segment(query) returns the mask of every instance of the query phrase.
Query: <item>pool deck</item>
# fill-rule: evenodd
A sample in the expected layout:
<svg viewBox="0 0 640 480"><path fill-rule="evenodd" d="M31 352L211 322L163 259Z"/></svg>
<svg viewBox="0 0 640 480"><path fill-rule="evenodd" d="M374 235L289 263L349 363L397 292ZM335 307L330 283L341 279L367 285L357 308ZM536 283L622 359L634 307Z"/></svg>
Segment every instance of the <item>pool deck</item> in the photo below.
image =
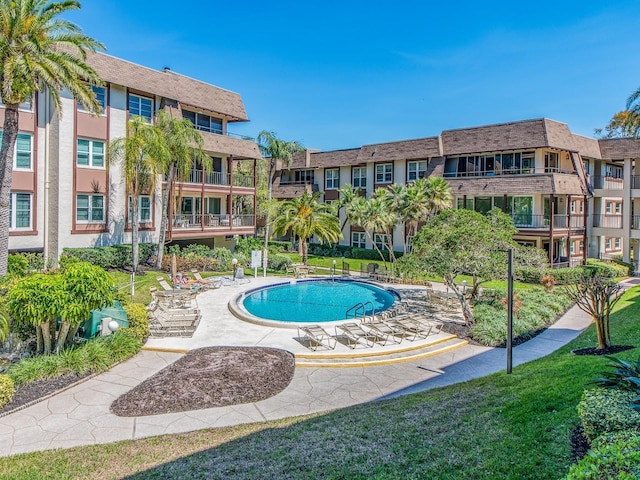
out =
<svg viewBox="0 0 640 480"><path fill-rule="evenodd" d="M293 379L287 388L271 398L255 403L169 414L129 418L119 417L109 411L110 404L118 397L182 356L178 351L214 345L232 345L276 347L295 352L309 352L304 346L292 339L291 330L253 325L234 318L227 309L227 301L241 291L276 282L282 282L282 278L256 278L247 285L235 287L231 286L203 293L197 300L204 314L201 323L193 338L175 338L153 339L148 342L145 350L126 362L25 409L0 417L0 456L40 450L96 444L247 423L271 420L332 410L460 382L505 370L506 355L505 350L470 345L442 354L419 360L389 365L345 368L296 368ZM569 342L591 323L591 318L575 307L542 334L514 349L513 366L518 365L546 355Z"/></svg>

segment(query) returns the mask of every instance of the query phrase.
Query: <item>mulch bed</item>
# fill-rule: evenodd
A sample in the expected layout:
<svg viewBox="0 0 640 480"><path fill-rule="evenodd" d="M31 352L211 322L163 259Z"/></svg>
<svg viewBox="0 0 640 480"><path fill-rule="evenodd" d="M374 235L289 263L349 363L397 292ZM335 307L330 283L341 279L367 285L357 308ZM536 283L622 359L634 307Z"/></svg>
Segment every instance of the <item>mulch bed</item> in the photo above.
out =
<svg viewBox="0 0 640 480"><path fill-rule="evenodd" d="M17 386L12 400L0 409L0 414L7 413L33 402L40 400L49 395L59 391L90 375L88 372L86 375L77 375L71 374L58 377L44 379Z"/></svg>
<svg viewBox="0 0 640 480"><path fill-rule="evenodd" d="M241 347L208 347L191 351L181 358L117 399L111 404L111 411L117 415L127 417L163 414L255 402L274 396L288 386L293 377L295 366L294 356L285 351L271 348Z"/></svg>
<svg viewBox="0 0 640 480"><path fill-rule="evenodd" d="M635 348L635 346L631 345L615 345L602 349L598 349L595 347L587 347L579 349L574 350L571 352L575 355L595 355L593 356L602 355L610 355L614 354Z"/></svg>

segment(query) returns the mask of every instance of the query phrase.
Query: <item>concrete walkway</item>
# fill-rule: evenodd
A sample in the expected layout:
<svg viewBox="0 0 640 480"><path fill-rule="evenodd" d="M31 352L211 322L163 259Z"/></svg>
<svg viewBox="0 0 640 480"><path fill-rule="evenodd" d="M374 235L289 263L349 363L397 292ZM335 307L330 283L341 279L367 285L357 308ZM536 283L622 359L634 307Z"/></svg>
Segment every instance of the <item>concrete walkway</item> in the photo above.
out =
<svg viewBox="0 0 640 480"><path fill-rule="evenodd" d="M144 350L130 360L102 374L30 407L0 418L0 456L40 450L95 444L276 419L325 411L415 392L468 380L506 369L506 350L468 345L457 350L417 361L381 366L342 368L297 368L290 386L274 397L255 403L170 414L129 418L119 417L109 412L109 405L118 397L182 356L178 353ZM204 318L192 339L152 339L147 347L189 349L213 345L248 345L277 347L293 351L297 349L291 330L251 325L233 318L226 308L228 299L245 288L273 282L275 280L257 278L245 287L226 287L199 295L198 302ZM574 338L590 324L590 318L574 306L553 326L532 340L514 348L513 366L547 355Z"/></svg>

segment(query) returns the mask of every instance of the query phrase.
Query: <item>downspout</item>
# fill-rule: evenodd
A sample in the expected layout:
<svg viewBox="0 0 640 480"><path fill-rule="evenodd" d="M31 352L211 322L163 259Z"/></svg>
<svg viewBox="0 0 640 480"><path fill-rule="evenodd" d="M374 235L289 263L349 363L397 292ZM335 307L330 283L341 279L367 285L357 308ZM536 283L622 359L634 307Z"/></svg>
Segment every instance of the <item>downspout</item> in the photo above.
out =
<svg viewBox="0 0 640 480"><path fill-rule="evenodd" d="M50 185L49 176L49 134L50 126L49 122L50 108L50 95L47 89L47 93L44 104L45 125L44 146L44 191L43 214L43 257L45 270L47 268L49 257L50 256L48 243L49 233L49 222L48 201Z"/></svg>

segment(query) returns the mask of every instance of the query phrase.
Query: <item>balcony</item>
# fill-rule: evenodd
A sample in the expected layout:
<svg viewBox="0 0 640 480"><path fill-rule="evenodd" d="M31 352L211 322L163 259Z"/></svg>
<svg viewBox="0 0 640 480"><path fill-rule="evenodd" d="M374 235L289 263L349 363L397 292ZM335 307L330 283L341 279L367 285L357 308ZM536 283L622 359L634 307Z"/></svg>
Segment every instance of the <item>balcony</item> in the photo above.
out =
<svg viewBox="0 0 640 480"><path fill-rule="evenodd" d="M550 229L550 215L515 214L512 214L511 217L516 227L520 229ZM572 230L584 229L584 217L580 215L555 214L553 218L553 229L566 229L570 228Z"/></svg>
<svg viewBox="0 0 640 480"><path fill-rule="evenodd" d="M544 168L522 167L513 167L499 170L478 170L463 172L444 172L444 178L456 178L479 177L509 176L512 175L533 175L558 173L563 174L576 174L575 170L570 170L548 167Z"/></svg>
<svg viewBox="0 0 640 480"><path fill-rule="evenodd" d="M172 219L173 231L185 231L189 230L204 231L229 230L238 229L255 228L255 215L251 214L240 215L220 214L175 214Z"/></svg>
<svg viewBox="0 0 640 480"><path fill-rule="evenodd" d="M207 173L201 170L192 170L189 177L185 183L202 184L204 179L204 185L217 186L229 186L232 178L233 186L249 188L254 188L254 176L237 174L233 175L220 172L215 172Z"/></svg>
<svg viewBox="0 0 640 480"><path fill-rule="evenodd" d="M593 214L593 225L594 227L618 229L622 228L623 220L623 215L605 214Z"/></svg>
<svg viewBox="0 0 640 480"><path fill-rule="evenodd" d="M617 190L623 190L623 179L621 178L609 176L594 176L592 179L592 186L594 189Z"/></svg>

